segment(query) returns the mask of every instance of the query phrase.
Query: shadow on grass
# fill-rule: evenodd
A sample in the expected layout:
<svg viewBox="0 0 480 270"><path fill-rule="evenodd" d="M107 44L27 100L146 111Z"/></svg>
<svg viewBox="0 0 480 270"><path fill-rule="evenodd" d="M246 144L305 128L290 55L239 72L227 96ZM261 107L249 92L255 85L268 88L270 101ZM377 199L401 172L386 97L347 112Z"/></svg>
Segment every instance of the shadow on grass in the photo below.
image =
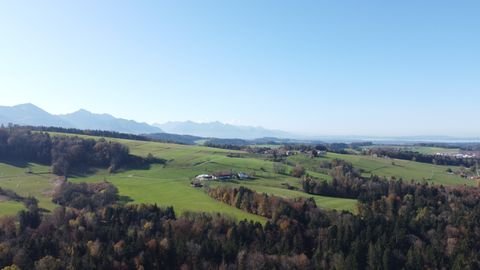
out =
<svg viewBox="0 0 480 270"><path fill-rule="evenodd" d="M117 202L118 204L123 206L129 203L135 201L128 196L124 195L119 195L118 201Z"/></svg>
<svg viewBox="0 0 480 270"><path fill-rule="evenodd" d="M97 168L89 167L77 167L72 169L68 175L68 177L75 178L79 178L91 176L97 173L98 171L98 169Z"/></svg>
<svg viewBox="0 0 480 270"><path fill-rule="evenodd" d="M161 164L165 166L168 161L164 159L152 157L147 158L143 158L135 156L130 156L130 157L127 163L122 165L123 166L110 173L118 173L125 172L131 170L149 170L152 164ZM69 174L68 172L68 177L73 178L82 178L90 176L94 176L100 169L105 169L110 170L107 168L95 167L84 165L81 166L76 166L70 169Z"/></svg>
<svg viewBox="0 0 480 270"><path fill-rule="evenodd" d="M368 171L367 169L365 172L366 173L373 173L375 171L383 169L387 169L390 167L388 166L382 166L378 167Z"/></svg>
<svg viewBox="0 0 480 270"><path fill-rule="evenodd" d="M127 164L122 165L117 172L121 171L130 170L148 170L150 169L152 164L157 164L166 165L168 161L164 159L151 156L146 158L144 158L136 156L131 155Z"/></svg>
<svg viewBox="0 0 480 270"><path fill-rule="evenodd" d="M16 167L25 168L29 167L29 162L22 160L10 160L0 159L0 163L4 163L8 165Z"/></svg>
<svg viewBox="0 0 480 270"><path fill-rule="evenodd" d="M400 164L394 163L391 165L397 167L405 168L406 166Z"/></svg>
<svg viewBox="0 0 480 270"><path fill-rule="evenodd" d="M135 170L149 170L151 168L151 164L149 163L140 163L136 164L128 164L124 166L118 170L116 171L118 172L122 171Z"/></svg>

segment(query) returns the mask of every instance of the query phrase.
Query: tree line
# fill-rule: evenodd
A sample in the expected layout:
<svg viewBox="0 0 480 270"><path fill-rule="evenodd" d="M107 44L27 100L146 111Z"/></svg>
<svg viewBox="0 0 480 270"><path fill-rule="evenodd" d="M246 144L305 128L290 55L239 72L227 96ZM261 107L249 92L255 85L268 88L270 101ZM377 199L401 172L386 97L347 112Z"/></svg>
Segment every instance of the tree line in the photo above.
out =
<svg viewBox="0 0 480 270"><path fill-rule="evenodd" d="M283 238L280 234L277 241L295 251L301 250L308 259L309 267L317 269L478 269L480 265L480 234L478 230L480 213L480 190L476 188L459 187L451 188L430 185L386 182L387 190L382 197L376 192L366 193L363 201L359 201L357 215L344 212L329 211L318 209L312 200L299 205L297 201L279 198L274 198L290 206L290 211L276 210L282 214L273 215L265 229L276 224L279 231L286 228L291 229L289 238ZM269 200L258 199L273 196L256 194L252 195L253 191L244 191L242 196L239 189L217 188L215 192L209 191L217 199L244 210L255 210L256 208L245 207L249 204L242 200L246 195L258 205ZM234 194L236 199L231 199Z"/></svg>
<svg viewBox="0 0 480 270"><path fill-rule="evenodd" d="M476 142L453 142L451 143L419 143L414 145L418 146L430 147L449 148L454 149L459 148L460 150L469 151L480 151L480 143Z"/></svg>
<svg viewBox="0 0 480 270"><path fill-rule="evenodd" d="M478 159L472 158L458 158L454 156L444 155L437 155L425 154L413 151L389 148L372 148L364 152L369 155L386 156L390 158L406 160L410 160L418 162L425 163L440 165L458 166L462 166L467 167L475 166Z"/></svg>
<svg viewBox="0 0 480 270"><path fill-rule="evenodd" d="M146 136L127 133L123 133L114 131L98 130L87 130L72 128L53 127L35 126L11 126L17 128L21 127L26 128L32 130L46 132L54 132L71 134L82 135L102 137L116 138L132 140L147 141L151 141L152 139Z"/></svg>
<svg viewBox="0 0 480 270"><path fill-rule="evenodd" d="M141 166L153 162L165 162L163 160L153 157L146 159L130 155L128 147L119 143L108 141L102 138L98 140L91 139L74 136L51 136L45 132L32 131L31 129L20 127L11 127L7 128L0 128L0 160L17 160L40 163L41 164L51 165L53 173L59 175L67 175L73 170L84 170L90 167L108 168L111 172L115 171L122 167L129 166Z"/></svg>
<svg viewBox="0 0 480 270"><path fill-rule="evenodd" d="M72 128L53 127L37 126L27 126L15 125L11 124L7 126L1 126L4 128L25 128L31 130L45 132L56 132L61 133L81 135L103 137L125 139L129 140L146 141L163 142L167 143L188 144L193 145L198 140L203 139L202 137L164 133L158 133L139 135L129 133L125 133L113 131L99 130L95 130L85 129L87 130Z"/></svg>
<svg viewBox="0 0 480 270"><path fill-rule="evenodd" d="M329 175L332 177L332 180L316 180L307 175L301 181L303 191L309 194L346 198L357 199L361 201L376 200L391 193L398 194L410 191L409 189L413 186L409 184L404 184L402 179L392 179L388 180L384 177L373 175L368 178L362 177L360 170L354 168L352 164L343 160L333 159L334 160L322 162L322 167L330 169Z"/></svg>

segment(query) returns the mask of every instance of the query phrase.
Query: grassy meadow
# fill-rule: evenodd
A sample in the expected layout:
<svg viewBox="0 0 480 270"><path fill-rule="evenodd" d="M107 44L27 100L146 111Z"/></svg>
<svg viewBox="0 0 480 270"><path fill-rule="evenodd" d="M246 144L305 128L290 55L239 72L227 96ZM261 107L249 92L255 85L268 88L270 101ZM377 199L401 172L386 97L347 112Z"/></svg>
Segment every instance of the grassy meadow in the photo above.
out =
<svg viewBox="0 0 480 270"><path fill-rule="evenodd" d="M372 146L367 146L362 149L377 148L389 148L400 149L405 151L409 151L418 152L422 154L433 155L438 153L451 154L455 154L460 153L460 149L458 148L449 148L439 147L419 146L415 146L395 145L370 145Z"/></svg>
<svg viewBox="0 0 480 270"><path fill-rule="evenodd" d="M14 215L20 211L26 208L24 206L21 202L9 201L0 201L0 216L10 216Z"/></svg>
<svg viewBox="0 0 480 270"><path fill-rule="evenodd" d="M322 160L342 159L353 164L353 166L363 170L365 177L374 174L380 176L400 178L407 180L425 181L437 184L448 185L467 185L472 186L477 184L475 182L447 172L448 167L454 170L459 169L459 167L453 166L445 166L416 162L412 161L360 155L341 154L331 153L327 153L326 156L313 159L302 154L289 157L289 161L301 164L307 164L306 168L314 169L312 166L318 166Z"/></svg>
<svg viewBox="0 0 480 270"><path fill-rule="evenodd" d="M286 197L313 197L301 192L286 189L283 184L287 183L292 186L299 188L300 184L299 179L284 175L274 174L273 169L273 162L248 157L244 158L231 157L227 156L232 153L242 153L244 152L211 148L200 146L191 146L150 142L134 141L114 139L129 146L132 154L146 156L150 153L157 157L168 160L166 165L153 165L149 170L129 170L111 175L104 171L100 171L93 175L83 177L70 178L71 181L102 181L106 179L112 182L119 188L121 195L127 196L135 203L156 203L160 205L173 205L177 212L194 211L219 212L242 219L259 218L210 198L202 189L190 187L190 183L193 177L199 174L227 170L240 171L256 175L256 180L237 181L226 185L242 185L260 192ZM355 200L314 196L315 199L320 207L351 211L355 210ZM219 185L224 183L212 181L211 185Z"/></svg>
<svg viewBox="0 0 480 270"><path fill-rule="evenodd" d="M288 198L303 197L314 197L319 207L356 212L356 200L309 195L300 191L300 182L298 178L274 173L273 162L238 151L186 145L118 139L108 139L127 145L132 154L145 157L149 154L167 160L166 164L155 164L147 169L124 170L111 175L102 169L89 174L69 176L69 182L96 182L108 180L118 187L122 199L129 203L155 203L161 206L173 206L178 215L189 211L197 211L226 214L238 219L246 219L264 222L264 218L250 214L210 198L202 188L195 188L190 185L192 178L198 174L232 170L238 172L244 172L257 177L253 180L241 180L224 183L212 181L207 184L212 186L223 185L238 186L242 185L257 191ZM319 179L328 180L332 177L317 169L321 160L344 159L364 171L365 175L376 174L382 176L421 180L425 180L445 185L474 184L471 182L446 172L447 167L401 160L395 160L356 155L345 155L329 153L325 157L311 158L301 154L289 157L288 161L291 165L302 164L310 174ZM49 173L49 167L32 163L24 164L9 164L0 162L0 187L11 189L23 196L33 196L38 199L40 207L51 210L55 207L50 198L56 176ZM22 204L9 201L0 201L0 215L13 214L23 208ZM287 184L295 190L286 189ZM81 136L97 139L99 137ZM52 132L52 136L61 135ZM66 136L77 136L69 134Z"/></svg>
<svg viewBox="0 0 480 270"><path fill-rule="evenodd" d="M54 203L51 200L50 194L53 189L56 176L49 173L49 166L40 165L32 163L20 164L22 163L13 163L8 164L0 162L0 187L12 190L24 197L31 196L35 197L39 202L39 207L51 210L56 207ZM7 203L10 203L9 207L12 208L14 204L8 201L0 203L1 210L0 211L0 216L3 212L3 207L7 208Z"/></svg>
<svg viewBox="0 0 480 270"><path fill-rule="evenodd" d="M460 153L460 149L458 148L448 148L434 147L416 146L412 146L414 147L409 147L409 150L416 152L418 152L424 154L428 154L433 155L438 153L451 154L456 154Z"/></svg>

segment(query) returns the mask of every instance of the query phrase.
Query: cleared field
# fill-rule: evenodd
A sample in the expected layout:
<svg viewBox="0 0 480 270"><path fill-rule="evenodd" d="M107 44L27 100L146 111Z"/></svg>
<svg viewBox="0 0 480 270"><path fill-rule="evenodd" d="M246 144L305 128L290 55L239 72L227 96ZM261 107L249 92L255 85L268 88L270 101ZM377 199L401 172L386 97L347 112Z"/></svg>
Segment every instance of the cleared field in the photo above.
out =
<svg viewBox="0 0 480 270"><path fill-rule="evenodd" d="M0 216L9 216L14 215L23 209L25 209L24 205L20 202L10 201L1 201L0 204Z"/></svg>
<svg viewBox="0 0 480 270"><path fill-rule="evenodd" d="M115 174L109 174L103 170L98 172L94 175L83 177L69 178L73 182L98 182L106 179L118 187L121 197L128 203L155 203L161 206L173 206L178 215L187 211L201 212L220 213L239 219L245 219L263 222L267 220L259 216L253 215L217 201L208 196L202 189L194 188L190 186L190 179L184 175L176 173L179 171L165 168L160 165L156 165L148 170L131 170Z"/></svg>
<svg viewBox="0 0 480 270"><path fill-rule="evenodd" d="M195 175L220 171L230 171L244 172L256 176L257 179L240 183L259 192L264 192L286 197L312 197L307 194L297 191L287 190L283 184L287 183L295 187L300 187L299 179L284 175L274 174L273 169L273 162L251 157L244 152L204 147L152 142L137 141L120 139L108 139L127 145L132 154L145 157L150 153L159 158L167 160L167 164L156 164L145 170L125 170L111 175L105 170L98 170L91 174L70 176L69 180L73 182L96 182L108 180L117 186L123 199L129 203L155 203L161 206L173 206L178 214L190 211L197 211L226 214L239 219L246 219L264 222L264 218L250 214L210 198L203 189L191 187L190 182ZM51 201L49 193L52 189L55 176L48 173L49 167L36 164L10 164L0 163L0 187L11 189L23 196L33 196L39 199L40 207L52 209L56 206ZM332 208L340 210L355 211L355 200L313 196L320 207ZM240 154L246 157L230 157L231 153ZM77 136L68 134L50 133L54 136L60 135ZM323 175L313 172L309 172L320 177ZM79 136L97 139L99 137L85 136Z"/></svg>
<svg viewBox="0 0 480 270"><path fill-rule="evenodd" d="M369 156L328 153L325 157L317 158L313 160L304 155L298 155L291 158L295 161L300 163L305 162L305 164L319 163L323 160L340 159L350 162L355 167L363 170L366 176L373 174L381 176L401 178L408 181L413 179L417 181L426 181L438 184L449 185L475 185L475 182L462 178L457 175L447 173L446 169L450 168L454 170L459 168L454 166L442 166L411 161L381 158Z"/></svg>
<svg viewBox="0 0 480 270"><path fill-rule="evenodd" d="M253 144L248 146L251 146L249 147L256 148L266 148L264 147L269 148L276 149L282 147L282 145L276 144Z"/></svg>
<svg viewBox="0 0 480 270"><path fill-rule="evenodd" d="M416 146L414 147L410 147L409 150L416 152L418 152L424 154L428 154L432 155L437 153L441 153L456 154L460 153L460 149L456 148L449 148L431 147Z"/></svg>
<svg viewBox="0 0 480 270"><path fill-rule="evenodd" d="M400 149L405 151L409 151L418 152L424 154L433 155L437 153L452 154L456 154L460 152L460 148L450 148L436 147L418 146L414 146L394 145L373 145L371 146L367 146L362 149L377 148L387 148Z"/></svg>
<svg viewBox="0 0 480 270"><path fill-rule="evenodd" d="M21 164L17 163L13 164L0 163L0 187L12 190L24 197L32 196L38 199L39 203L39 207L51 210L57 206L51 201L50 193L53 188L53 181L57 177L49 173L49 167L32 163Z"/></svg>
<svg viewBox="0 0 480 270"><path fill-rule="evenodd" d="M190 187L190 181L195 175L225 170L241 171L256 175L257 180L239 181L237 185L243 185L259 192L264 192L286 197L306 197L310 195L300 192L287 190L282 184L287 183L292 186L300 187L299 179L284 175L278 175L273 172L273 162L251 158L240 158L228 157L228 153L243 153L238 151L232 151L196 146L188 146L172 144L120 140L120 142L129 146L132 153L143 157L151 153L157 157L168 160L167 165L154 165L148 170L130 170L111 175L103 171L87 177L70 178L71 181L99 181L106 179L115 184L123 195L129 196L134 203L141 202L156 203L162 205L173 205L178 212L193 211L221 212L233 215L238 218L253 218L242 211L211 199L202 189ZM349 211L354 209L355 200L345 200L346 204L338 203L345 199L318 197L322 207ZM226 184L218 182L210 182L215 185ZM333 203L328 203L329 199Z"/></svg>
<svg viewBox="0 0 480 270"><path fill-rule="evenodd" d="M356 212L356 200L309 195L300 191L301 185L298 178L274 173L273 162L251 156L244 152L196 146L117 139L108 139L127 145L132 154L145 157L150 153L159 158L167 160L167 164L154 164L149 169L127 170L110 175L106 170L100 170L88 175L78 175L68 178L73 182L96 182L108 180L117 186L123 199L129 203L155 203L161 206L173 206L178 214L190 211L197 211L226 214L239 219L250 219L264 223L264 218L244 212L210 198L203 189L190 187L190 181L195 175L220 171L229 171L244 172L256 176L256 180L238 181L226 183L211 182L207 185L223 185L238 186L242 185L257 191L290 198L301 197L313 197L319 207ZM329 175L318 169L320 161L338 158L351 162L354 166L363 170L366 175L375 174L388 177L393 176L405 179L425 180L446 185L475 184L457 176L448 174L445 166L437 166L409 161L378 158L356 155L344 155L329 153L324 157L311 159L305 155L298 155L287 158L291 165L302 164L310 174L320 179L332 179ZM49 167L36 164L10 164L0 163L0 187L11 189L23 196L35 196L38 200L41 208L52 209L56 206L51 202L50 193L56 176L49 174ZM1 202L6 205L0 215L17 211L24 206L9 202ZM286 184L298 189L294 190L286 189ZM232 157L232 154L238 154L243 157ZM99 137L81 136L96 139ZM59 133L50 133L55 137Z"/></svg>

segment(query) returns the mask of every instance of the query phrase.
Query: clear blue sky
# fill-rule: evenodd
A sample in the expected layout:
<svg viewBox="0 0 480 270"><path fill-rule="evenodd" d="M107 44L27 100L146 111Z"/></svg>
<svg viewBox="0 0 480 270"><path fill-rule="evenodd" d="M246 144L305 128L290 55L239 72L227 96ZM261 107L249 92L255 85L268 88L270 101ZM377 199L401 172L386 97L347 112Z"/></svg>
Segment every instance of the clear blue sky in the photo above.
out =
<svg viewBox="0 0 480 270"><path fill-rule="evenodd" d="M218 121L247 125L257 125L305 134L326 135L433 135L480 136L480 1L202 1L60 1L12 1L0 1L0 106L31 102L53 113L66 113L82 108L95 112L106 112L120 117L153 123L177 120Z"/></svg>

